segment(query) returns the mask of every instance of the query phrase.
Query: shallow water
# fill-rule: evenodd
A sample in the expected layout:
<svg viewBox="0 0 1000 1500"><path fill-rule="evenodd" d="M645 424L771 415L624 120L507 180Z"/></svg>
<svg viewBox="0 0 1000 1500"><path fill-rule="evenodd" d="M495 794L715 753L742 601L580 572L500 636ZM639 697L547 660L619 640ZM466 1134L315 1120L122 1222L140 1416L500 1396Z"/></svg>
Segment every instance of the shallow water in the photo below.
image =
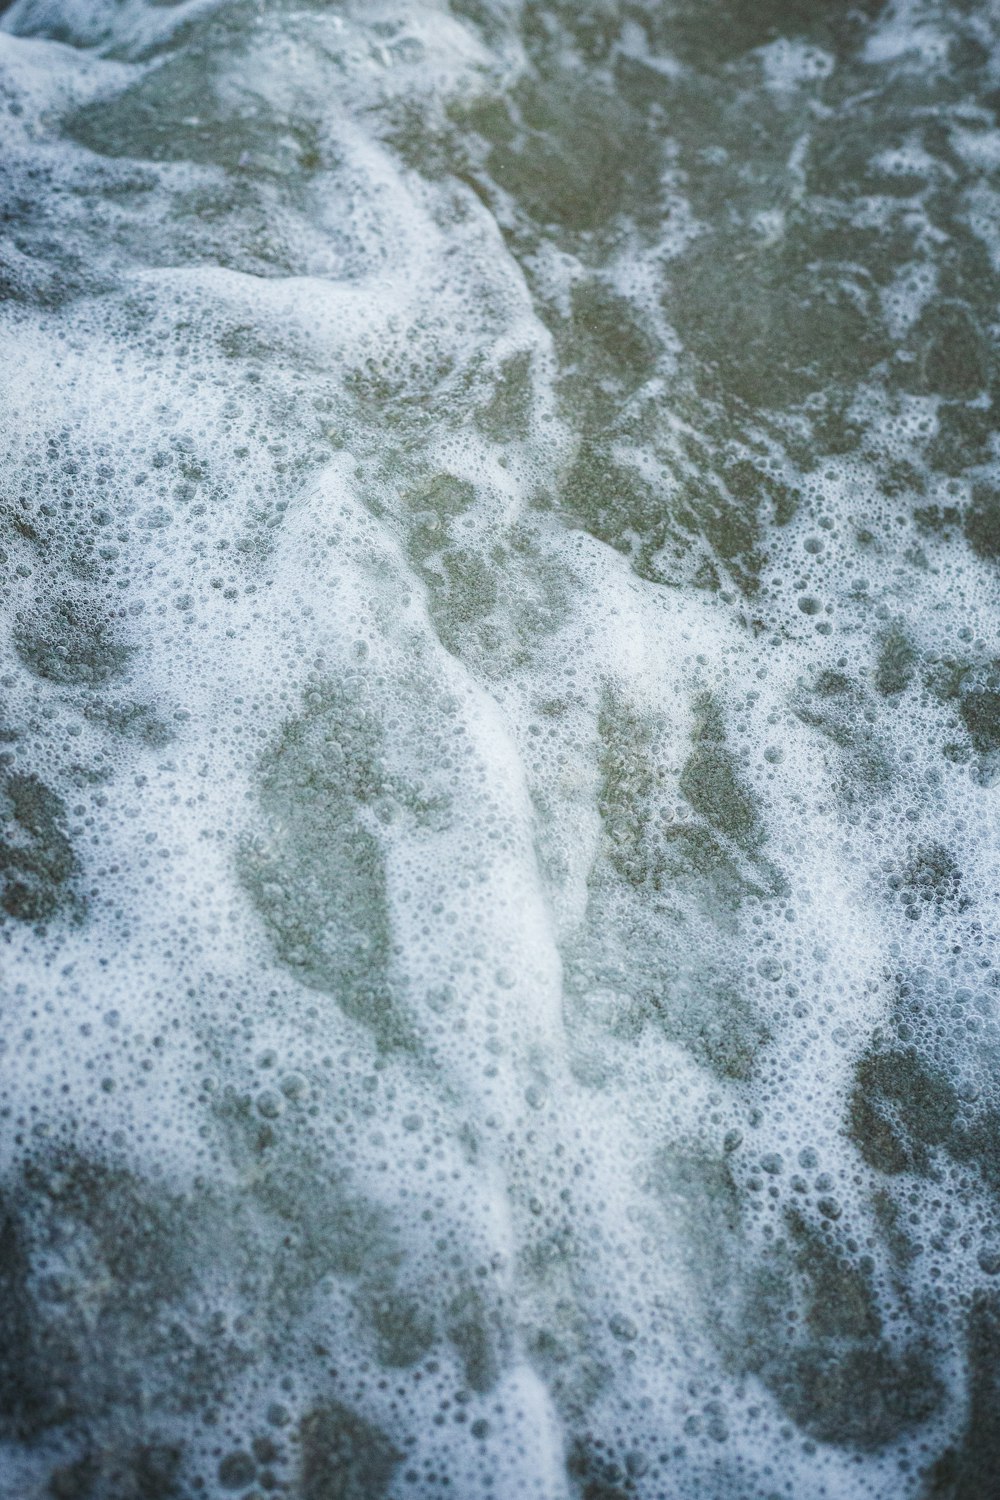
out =
<svg viewBox="0 0 1000 1500"><path fill-rule="evenodd" d="M996 924L1000 850L1000 451L996 431L1000 200L1000 18L989 0L622 0L342 4L295 0L17 0L0 8L0 367L2 1122L0 1138L0 1493L11 1500L132 1500L285 1494L299 1500L776 1500L987 1500L1000 1494L1000 1045Z"/></svg>

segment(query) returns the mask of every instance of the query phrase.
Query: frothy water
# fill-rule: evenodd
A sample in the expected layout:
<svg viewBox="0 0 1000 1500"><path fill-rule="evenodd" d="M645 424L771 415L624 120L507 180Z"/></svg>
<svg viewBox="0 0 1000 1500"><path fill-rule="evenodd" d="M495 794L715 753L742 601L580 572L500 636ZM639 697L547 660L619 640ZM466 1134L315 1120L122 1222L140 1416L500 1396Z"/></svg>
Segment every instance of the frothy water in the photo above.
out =
<svg viewBox="0 0 1000 1500"><path fill-rule="evenodd" d="M996 435L1000 196L1000 23L989 1L497 0L13 0L0 19L0 371L2 1079L0 1154L0 1491L11 1500L153 1500L234 1494L314 1500L777 1500L985 1500L1000 1494L1000 1039L995 931L1000 860L1000 450Z"/></svg>

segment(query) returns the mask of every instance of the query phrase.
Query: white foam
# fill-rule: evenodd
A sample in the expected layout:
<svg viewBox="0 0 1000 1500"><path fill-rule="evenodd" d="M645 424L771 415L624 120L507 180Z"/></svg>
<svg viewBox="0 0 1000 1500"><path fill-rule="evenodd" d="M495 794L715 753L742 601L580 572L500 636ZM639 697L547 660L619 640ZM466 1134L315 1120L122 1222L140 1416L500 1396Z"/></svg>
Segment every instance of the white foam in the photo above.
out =
<svg viewBox="0 0 1000 1500"><path fill-rule="evenodd" d="M318 1500L331 1451L378 1494L538 1495L910 1497L967 1420L964 1302L992 1284L981 1264L993 1192L956 1096L987 1109L997 1046L988 957L997 880L994 750L963 693L996 691L995 561L962 538L988 463L935 467L927 452L949 432L957 356L924 316L956 301L935 234L876 283L888 352L843 385L843 422L865 435L808 464L809 409L724 401L725 358L671 287L685 256L720 257L746 227L733 279L784 253L815 188L835 52L793 36L754 46L740 77L775 92L780 190L756 182L723 210L664 147L662 183L683 200L660 236L622 212L609 249L575 201L518 221L538 183L517 153L525 131L570 174L575 144L550 81L548 120L525 84L541 55L610 90L614 58L642 59L665 91L696 72L634 17L622 24L601 71L553 11L544 41L511 6L476 23L471 9L17 3L0 36L12 142L3 188L21 204L0 382L4 506L3 692L12 766L62 799L45 839L7 797L47 901L44 921L6 921L3 1190L36 1279L17 1289L47 1330L46 1254L70 1244L52 1275L69 1311L38 1357L61 1379L79 1353L81 1420L0 1413L4 1482L33 1497L96 1446L178 1444L180 1483L216 1493L272 1463L296 1495ZM868 31L858 75L942 61L939 24L897 15ZM858 1079L883 1056L945 1099L922 1147L907 1093L860 1099ZM995 252L990 133L964 131L971 228ZM930 146L871 144L872 178L945 180ZM912 1155L890 1172L852 1121L883 1104ZM165 119L158 69L209 79L200 116ZM830 1350L874 1367L872 1414L828 1381ZM850 206L859 238L896 212L873 192ZM684 99L652 91L651 117L672 141ZM143 1316L130 1305L115 1238L136 1260ZM738 546L718 514L728 502L760 530ZM515 101L491 148L469 123ZM594 325L566 330L596 285ZM728 171L728 151L705 151L698 171ZM759 279L780 324L782 279ZM891 361L913 339L909 385ZM602 401L621 425L601 438Z"/></svg>

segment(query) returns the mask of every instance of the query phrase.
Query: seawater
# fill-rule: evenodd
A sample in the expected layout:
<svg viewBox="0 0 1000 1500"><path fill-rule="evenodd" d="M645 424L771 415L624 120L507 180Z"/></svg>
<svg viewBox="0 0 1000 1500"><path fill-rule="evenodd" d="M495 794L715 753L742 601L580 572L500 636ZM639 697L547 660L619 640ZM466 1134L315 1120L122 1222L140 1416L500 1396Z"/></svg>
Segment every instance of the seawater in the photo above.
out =
<svg viewBox="0 0 1000 1500"><path fill-rule="evenodd" d="M7 1500L156 1500L283 1495L298 1500L987 1500L1000 1494L1000 1045L996 932L1000 849L1000 377L1000 16L990 0L342 0L18 0L0 7L0 756L3 1050L0 1059L0 1491Z"/></svg>

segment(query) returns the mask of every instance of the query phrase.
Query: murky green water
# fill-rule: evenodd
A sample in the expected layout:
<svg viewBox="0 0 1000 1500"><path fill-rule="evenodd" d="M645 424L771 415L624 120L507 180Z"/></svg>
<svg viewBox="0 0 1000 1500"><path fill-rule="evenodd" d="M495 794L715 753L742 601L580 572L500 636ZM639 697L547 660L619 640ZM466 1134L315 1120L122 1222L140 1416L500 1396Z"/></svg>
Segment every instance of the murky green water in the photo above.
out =
<svg viewBox="0 0 1000 1500"><path fill-rule="evenodd" d="M0 8L0 598L0 960L0 1494L13 1500L406 1500L987 1500L1000 1495L1000 1055L996 936L1000 841L1000 453L996 419L1000 268L1000 19L989 0L621 0L342 4L306 0L17 0Z"/></svg>

